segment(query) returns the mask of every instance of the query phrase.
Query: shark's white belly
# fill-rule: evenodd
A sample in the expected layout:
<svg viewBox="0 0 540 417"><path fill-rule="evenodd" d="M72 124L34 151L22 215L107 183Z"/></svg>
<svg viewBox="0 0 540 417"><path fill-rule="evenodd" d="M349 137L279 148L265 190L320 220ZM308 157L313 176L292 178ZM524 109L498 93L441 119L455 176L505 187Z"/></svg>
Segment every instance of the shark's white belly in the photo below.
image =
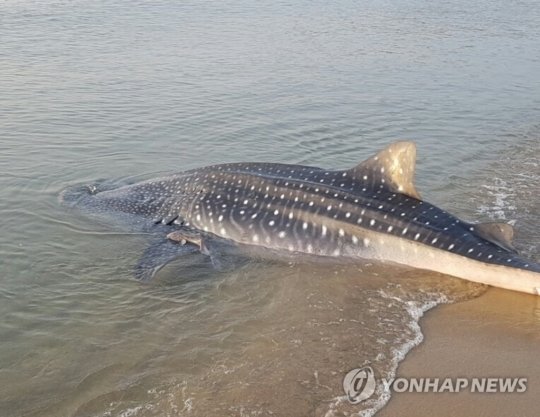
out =
<svg viewBox="0 0 540 417"><path fill-rule="evenodd" d="M364 230L364 241L362 247L349 246L343 247L343 256L384 261L410 266L415 268L433 271L479 283L532 294L540 295L540 273L501 265L489 264L416 242L399 238L389 235Z"/></svg>

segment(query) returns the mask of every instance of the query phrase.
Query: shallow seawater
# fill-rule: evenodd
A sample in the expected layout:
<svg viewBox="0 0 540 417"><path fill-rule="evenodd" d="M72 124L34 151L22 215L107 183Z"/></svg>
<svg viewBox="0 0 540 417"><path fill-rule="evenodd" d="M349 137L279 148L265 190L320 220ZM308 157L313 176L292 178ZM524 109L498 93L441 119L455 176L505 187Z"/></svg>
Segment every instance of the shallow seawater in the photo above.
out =
<svg viewBox="0 0 540 417"><path fill-rule="evenodd" d="M8 0L0 5L0 338L0 416L121 416L232 415L317 416L372 415L389 397L381 388L361 406L348 404L341 385L347 371L370 363L379 378L393 375L407 351L422 340L419 318L427 308L479 296L485 287L435 274L384 265L315 265L251 260L217 272L203 255L190 255L167 266L150 285L133 280L133 268L149 237L97 222L59 205L58 194L65 186L102 179L141 179L214 163L241 161L264 161L308 164L331 168L349 168L397 139L411 139L419 145L417 185L424 198L466 219L514 221L517 232L516 246L526 256L539 261L540 235L540 61L536 53L540 29L540 13L534 2L447 1L444 5L413 0L357 2L138 1L81 2Z"/></svg>

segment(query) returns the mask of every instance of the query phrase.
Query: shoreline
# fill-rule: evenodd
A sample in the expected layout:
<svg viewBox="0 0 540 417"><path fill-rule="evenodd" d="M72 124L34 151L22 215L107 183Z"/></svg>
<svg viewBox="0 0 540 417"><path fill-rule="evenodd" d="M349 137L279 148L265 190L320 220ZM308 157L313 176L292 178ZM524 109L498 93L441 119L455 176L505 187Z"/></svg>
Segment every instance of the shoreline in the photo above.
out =
<svg viewBox="0 0 540 417"><path fill-rule="evenodd" d="M540 298L490 287L486 293L472 300L439 306L425 313L420 322L424 339L422 343L410 351L398 368L396 377L466 378L499 377L527 377L527 390L523 393L472 393L465 390L458 393L393 393L388 403L377 413L376 417L407 416L447 416L466 415L500 417L511 415L532 416L537 408L537 400L540 396L540 364L537 359L540 345Z"/></svg>

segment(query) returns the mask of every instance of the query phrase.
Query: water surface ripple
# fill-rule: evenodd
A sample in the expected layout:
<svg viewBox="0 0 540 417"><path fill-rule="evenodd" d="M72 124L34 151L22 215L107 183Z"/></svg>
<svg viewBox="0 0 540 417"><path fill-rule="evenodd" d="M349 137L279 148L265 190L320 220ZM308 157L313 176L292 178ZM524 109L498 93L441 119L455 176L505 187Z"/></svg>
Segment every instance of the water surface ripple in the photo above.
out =
<svg viewBox="0 0 540 417"><path fill-rule="evenodd" d="M534 0L428 2L419 0L327 1L111 1L7 0L0 5L0 310L0 416L214 416L218 415L336 416L360 412L370 416L389 399L381 386L368 402L353 407L344 400L341 381L347 370L370 363L379 377L393 375L403 355L423 338L417 323L423 311L440 303L470 298L485 291L481 286L422 272L373 265L335 266L246 262L227 272L212 271L203 255L188 256L167 267L151 285L142 285L132 279L132 268L148 242L146 237L92 221L58 206L58 191L71 184L102 179L139 179L214 163L250 160L310 164L332 168L350 167L397 139L415 139L419 148L418 186L424 197L469 220L516 220L519 250L537 260L539 251L540 60L538 56L540 10Z"/></svg>

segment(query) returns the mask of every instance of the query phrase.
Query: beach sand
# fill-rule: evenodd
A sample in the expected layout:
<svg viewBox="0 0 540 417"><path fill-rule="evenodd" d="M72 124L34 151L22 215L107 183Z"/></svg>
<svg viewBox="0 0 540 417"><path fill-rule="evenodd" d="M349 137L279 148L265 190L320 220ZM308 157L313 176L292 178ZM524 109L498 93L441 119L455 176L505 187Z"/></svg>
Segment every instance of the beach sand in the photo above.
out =
<svg viewBox="0 0 540 417"><path fill-rule="evenodd" d="M540 398L540 298L494 288L490 288L484 295L470 301L440 306L427 313L420 323L424 336L423 343L411 351L398 368L397 377L528 377L527 391L523 393L472 393L467 390L457 393L394 393L386 407L378 413L376 417L407 416L490 416L537 416L539 412L538 398Z"/></svg>

